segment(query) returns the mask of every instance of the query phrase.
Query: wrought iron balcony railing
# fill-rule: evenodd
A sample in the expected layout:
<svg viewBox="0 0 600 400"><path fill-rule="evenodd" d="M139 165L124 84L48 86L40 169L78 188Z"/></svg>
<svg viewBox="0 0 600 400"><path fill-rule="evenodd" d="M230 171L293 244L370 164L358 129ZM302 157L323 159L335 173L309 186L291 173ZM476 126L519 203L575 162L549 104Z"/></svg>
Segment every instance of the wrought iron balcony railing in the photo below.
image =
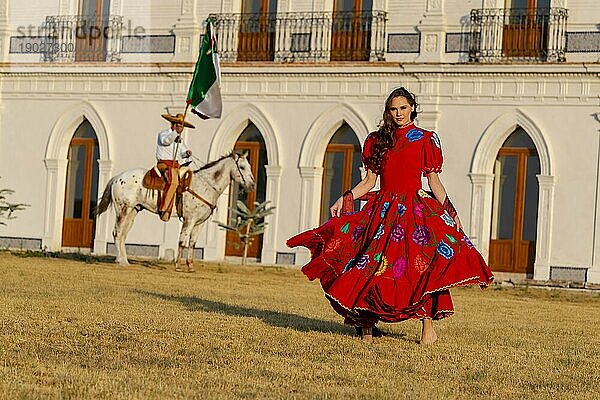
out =
<svg viewBox="0 0 600 400"><path fill-rule="evenodd" d="M79 15L75 16L46 16L44 28L44 34L46 42L44 56L45 61L77 62L82 61L119 61L123 25L121 16Z"/></svg>
<svg viewBox="0 0 600 400"><path fill-rule="evenodd" d="M490 62L513 61L538 62L542 61L557 62L565 62L566 42L566 28L568 13L567 9L561 8L549 8L547 9L471 9L469 48L469 61L474 62Z"/></svg>
<svg viewBox="0 0 600 400"><path fill-rule="evenodd" d="M363 11L359 12L300 12L278 13L236 14L212 14L222 61L326 62L331 61L384 61L385 51L385 35L386 13L382 11Z"/></svg>

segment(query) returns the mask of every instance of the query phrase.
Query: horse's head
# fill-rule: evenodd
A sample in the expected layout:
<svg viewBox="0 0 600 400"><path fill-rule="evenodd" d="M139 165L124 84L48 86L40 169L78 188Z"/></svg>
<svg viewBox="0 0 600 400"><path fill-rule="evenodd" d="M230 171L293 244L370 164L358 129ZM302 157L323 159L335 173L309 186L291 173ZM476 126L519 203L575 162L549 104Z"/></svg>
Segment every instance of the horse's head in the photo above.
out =
<svg viewBox="0 0 600 400"><path fill-rule="evenodd" d="M231 154L235 164L235 166L231 172L231 178L242 186L245 190L249 192L254 190L256 186L255 180L252 171L251 166L247 158L248 153L244 152L242 155L235 153Z"/></svg>

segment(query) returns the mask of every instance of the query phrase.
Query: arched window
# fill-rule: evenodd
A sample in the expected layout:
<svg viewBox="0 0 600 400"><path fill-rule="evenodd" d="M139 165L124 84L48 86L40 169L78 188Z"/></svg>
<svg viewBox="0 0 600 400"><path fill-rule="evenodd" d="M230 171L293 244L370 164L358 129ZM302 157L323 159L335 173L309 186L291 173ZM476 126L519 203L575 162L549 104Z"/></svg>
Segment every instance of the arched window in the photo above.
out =
<svg viewBox="0 0 600 400"><path fill-rule="evenodd" d="M321 222L325 222L330 216L329 208L346 190L350 189L361 180L360 169L362 163L360 143L354 131L345 122L334 134L327 147L323 163L323 177L322 190L321 213Z"/></svg>

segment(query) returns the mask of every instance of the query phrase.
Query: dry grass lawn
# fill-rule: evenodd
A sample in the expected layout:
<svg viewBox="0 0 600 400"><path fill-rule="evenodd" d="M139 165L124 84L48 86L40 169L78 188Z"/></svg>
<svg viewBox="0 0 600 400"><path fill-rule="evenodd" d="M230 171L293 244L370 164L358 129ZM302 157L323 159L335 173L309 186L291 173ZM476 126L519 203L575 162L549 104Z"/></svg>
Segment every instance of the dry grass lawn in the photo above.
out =
<svg viewBox="0 0 600 400"><path fill-rule="evenodd" d="M526 288L460 288L453 291L457 315L435 324L441 340L433 346L418 346L419 321L413 321L381 327L390 334L370 344L362 343L331 309L316 282L308 282L298 269L210 264L199 266L197 274L177 274L169 264L141 262L126 268L111 264L0 253L0 398L137 398L141 399L184 398L212 399L227 398L340 398L403 398L600 399L600 294Z"/></svg>

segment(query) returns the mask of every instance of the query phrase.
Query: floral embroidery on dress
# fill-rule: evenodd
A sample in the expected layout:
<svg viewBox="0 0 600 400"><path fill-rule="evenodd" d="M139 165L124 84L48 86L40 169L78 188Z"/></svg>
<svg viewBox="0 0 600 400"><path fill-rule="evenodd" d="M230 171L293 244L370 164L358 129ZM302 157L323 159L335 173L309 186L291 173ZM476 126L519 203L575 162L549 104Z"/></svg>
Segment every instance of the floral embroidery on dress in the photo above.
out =
<svg viewBox="0 0 600 400"><path fill-rule="evenodd" d="M422 218L423 216L423 212L425 207L423 204L419 203L414 206L414 214L419 217Z"/></svg>
<svg viewBox="0 0 600 400"><path fill-rule="evenodd" d="M453 218L449 215L447 211L444 211L444 213L440 215L440 217L446 224L447 225L453 227L457 224L456 223Z"/></svg>
<svg viewBox="0 0 600 400"><path fill-rule="evenodd" d="M399 215L399 217L402 217L405 213L407 209L405 205L403 204L398 204L397 207L397 211Z"/></svg>
<svg viewBox="0 0 600 400"><path fill-rule="evenodd" d="M351 223L347 222L341 227L340 231L345 234L347 234L349 231L350 224Z"/></svg>
<svg viewBox="0 0 600 400"><path fill-rule="evenodd" d="M413 264L415 269L416 270L420 273L422 273L428 268L429 264L428 260L422 255L421 254L417 254L414 258Z"/></svg>
<svg viewBox="0 0 600 400"><path fill-rule="evenodd" d="M418 195L423 198L432 198L425 190L421 189L418 190Z"/></svg>
<svg viewBox="0 0 600 400"><path fill-rule="evenodd" d="M326 251L330 252L336 250L342 242L342 239L340 238L335 238L333 239L327 243L326 247Z"/></svg>
<svg viewBox="0 0 600 400"><path fill-rule="evenodd" d="M360 225L357 225L353 230L351 234L351 240L354 241L358 240L361 237L365 230L365 227Z"/></svg>
<svg viewBox="0 0 600 400"><path fill-rule="evenodd" d="M398 224L395 224L392 228L391 233L390 231L391 240L395 242L399 242L403 240L405 238L405 234L404 230L402 226Z"/></svg>
<svg viewBox="0 0 600 400"><path fill-rule="evenodd" d="M357 264L356 267L361 270L365 268L367 268L366 267L370 260L370 258L368 254L363 254Z"/></svg>
<svg viewBox="0 0 600 400"><path fill-rule="evenodd" d="M390 206L390 202L388 202L386 201L383 205L381 210L380 215L381 218L385 218L385 217Z"/></svg>
<svg viewBox="0 0 600 400"><path fill-rule="evenodd" d="M355 258L351 258L345 266L342 272L343 273L347 272L348 271L353 267L354 259Z"/></svg>
<svg viewBox="0 0 600 400"><path fill-rule="evenodd" d="M376 240L381 238L385 232L384 228L382 224L380 224L374 238Z"/></svg>
<svg viewBox="0 0 600 400"><path fill-rule="evenodd" d="M446 238L453 244L457 243L457 241L452 235L448 234L446 234Z"/></svg>
<svg viewBox="0 0 600 400"><path fill-rule="evenodd" d="M375 276L381 276L385 271L388 267L388 262L386 257L384 255L381 260L380 264L376 272L375 271Z"/></svg>
<svg viewBox="0 0 600 400"><path fill-rule="evenodd" d="M441 149L441 144L440 140L438 136L435 132L432 132L432 136L431 138L434 143L436 146L437 147Z"/></svg>
<svg viewBox="0 0 600 400"><path fill-rule="evenodd" d="M443 241L440 241L436 249L438 253L444 257L444 258L449 259L453 257L454 255L454 250L446 243L442 240Z"/></svg>
<svg viewBox="0 0 600 400"><path fill-rule="evenodd" d="M466 234L461 240L466 244L469 249L475 248L472 242L470 240L468 236L467 238Z"/></svg>
<svg viewBox="0 0 600 400"><path fill-rule="evenodd" d="M420 225L419 225L413 233L412 236L412 240L418 245L423 246L429 242L431 238L431 235L429 230L426 226Z"/></svg>
<svg viewBox="0 0 600 400"><path fill-rule="evenodd" d="M409 130L405 136L410 142L414 142L420 140L424 135L423 131L422 131L418 129L414 128L410 130Z"/></svg>
<svg viewBox="0 0 600 400"><path fill-rule="evenodd" d="M393 263L392 268L392 272L395 279L401 278L405 274L408 263L406 257L400 257Z"/></svg>

